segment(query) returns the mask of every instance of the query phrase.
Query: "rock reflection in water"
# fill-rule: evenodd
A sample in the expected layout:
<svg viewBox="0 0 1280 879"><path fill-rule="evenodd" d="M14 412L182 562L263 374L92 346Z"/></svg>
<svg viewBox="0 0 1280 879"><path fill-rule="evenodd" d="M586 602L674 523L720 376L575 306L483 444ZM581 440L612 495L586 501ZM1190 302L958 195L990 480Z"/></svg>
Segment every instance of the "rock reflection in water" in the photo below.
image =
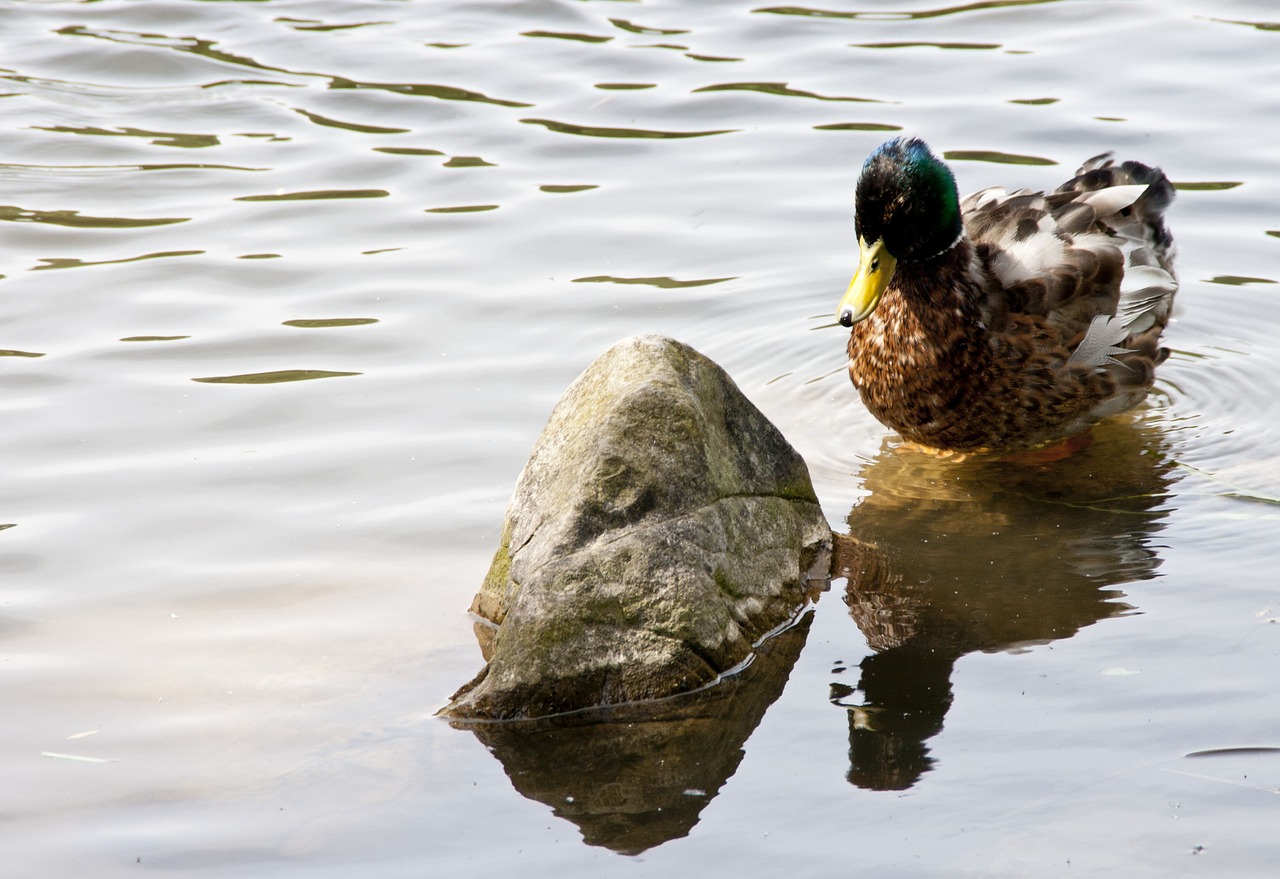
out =
<svg viewBox="0 0 1280 879"><path fill-rule="evenodd" d="M550 806L556 815L577 824L586 843L633 855L689 833L703 810L737 768L744 754L742 746L783 689L808 633L813 614L807 610L794 625L764 641L745 670L699 692L650 703L620 706L543 720L478 723L452 722L455 727L469 729L501 762L518 793Z"/></svg>
<svg viewBox="0 0 1280 879"><path fill-rule="evenodd" d="M863 661L858 689L833 683L832 701L849 709L851 783L873 791L911 788L933 764L926 742L940 731L952 700L951 669L958 658L973 651L1000 651L1067 638L1095 622L1134 610L1114 586L1153 577L1161 561L1152 543L1166 512L1174 465L1157 431L1129 424L1105 424L1095 430L1095 443L1065 460L1042 464L940 460L908 448L886 448L863 469L866 496L849 514L850 537L838 537L833 576L848 576L846 603L874 653Z"/></svg>

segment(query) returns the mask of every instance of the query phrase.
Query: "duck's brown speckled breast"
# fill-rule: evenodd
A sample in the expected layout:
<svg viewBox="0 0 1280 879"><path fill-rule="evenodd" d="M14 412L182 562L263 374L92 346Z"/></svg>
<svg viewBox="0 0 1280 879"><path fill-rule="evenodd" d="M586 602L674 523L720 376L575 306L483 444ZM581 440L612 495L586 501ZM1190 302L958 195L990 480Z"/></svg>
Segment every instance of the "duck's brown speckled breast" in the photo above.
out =
<svg viewBox="0 0 1280 879"><path fill-rule="evenodd" d="M926 265L901 269L875 311L852 329L848 347L850 376L870 414L912 442L932 448L962 451L1023 449L1087 429L1089 409L1110 393L1106 376L1068 367L1068 352L1055 330L1041 319L1023 315L1012 317L1000 332L992 332L984 323L981 292L962 283L937 284L948 266Z"/></svg>

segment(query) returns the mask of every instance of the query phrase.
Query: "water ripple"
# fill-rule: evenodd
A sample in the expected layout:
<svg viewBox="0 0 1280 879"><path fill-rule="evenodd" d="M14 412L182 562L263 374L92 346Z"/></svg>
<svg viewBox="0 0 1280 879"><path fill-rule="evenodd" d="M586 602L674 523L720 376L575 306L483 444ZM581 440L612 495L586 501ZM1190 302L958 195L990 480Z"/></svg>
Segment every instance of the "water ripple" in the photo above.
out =
<svg viewBox="0 0 1280 879"><path fill-rule="evenodd" d="M534 105L527 103L490 97L478 91L447 85L419 83L366 82L336 76L330 78L330 88L335 90L352 89L379 90L418 97L429 97L442 100L483 103L514 108L526 108Z"/></svg>
<svg viewBox="0 0 1280 879"><path fill-rule="evenodd" d="M494 204L477 204L470 205L445 206L425 209L426 213L448 214L482 212L496 210L501 206Z"/></svg>
<svg viewBox="0 0 1280 879"><path fill-rule="evenodd" d="M151 130L128 127L120 127L113 130L94 126L35 126L36 129L57 133L68 133L89 136L120 137L132 137L148 139L153 145L186 148L201 148L218 146L220 141L217 135L184 133Z"/></svg>
<svg viewBox="0 0 1280 879"><path fill-rule="evenodd" d="M446 154L439 150L427 148L389 147L373 147L374 151L392 155L415 156L442 156Z"/></svg>
<svg viewBox="0 0 1280 879"><path fill-rule="evenodd" d="M605 43L613 40L613 36L605 36L566 32L544 31L527 31L521 33L521 36L536 38L547 38L560 39L593 44Z"/></svg>
<svg viewBox="0 0 1280 879"><path fill-rule="evenodd" d="M381 134L394 134L407 133L411 129L377 126L347 122L320 115L301 108L294 108L294 112L298 113L317 125L343 129L360 133Z"/></svg>
<svg viewBox="0 0 1280 879"><path fill-rule="evenodd" d="M205 250L183 250L179 251L166 251L150 253L132 257L95 261L82 260L77 258L42 258L37 261L45 264L32 267L33 270L76 268L137 262L147 260L160 259L205 254Z"/></svg>
<svg viewBox="0 0 1280 879"><path fill-rule="evenodd" d="M682 281L665 276L651 277L623 277L603 275L574 278L573 283L609 283L627 285L644 285L667 289L693 288L715 284L737 279L735 277L728 277L701 279Z"/></svg>
<svg viewBox="0 0 1280 879"><path fill-rule="evenodd" d="M478 156L454 156L444 163L441 167L450 168L496 167L495 163L489 162Z"/></svg>
<svg viewBox="0 0 1280 879"><path fill-rule="evenodd" d="M1003 164L1047 166L1058 165L1056 161L1046 158L1034 156L1014 154L991 150L951 150L944 153L945 159L953 161L973 161Z"/></svg>
<svg viewBox="0 0 1280 879"><path fill-rule="evenodd" d="M664 131L660 130L580 125L536 118L520 119L522 123L541 125L554 132L593 137L655 139L680 139L704 137L732 133L739 129L725 129L698 131Z"/></svg>
<svg viewBox="0 0 1280 879"><path fill-rule="evenodd" d="M287 17L274 18L274 21L286 24L293 30L304 32L330 32L394 24L390 21L375 21L333 24L328 24L316 19L307 19Z"/></svg>
<svg viewBox="0 0 1280 879"><path fill-rule="evenodd" d="M364 190L324 190L289 192L244 196L237 197L233 200L248 202L268 202L310 200L345 199L380 198L389 196L389 191L377 189L366 189Z"/></svg>
<svg viewBox="0 0 1280 879"><path fill-rule="evenodd" d="M935 48L947 50L993 50L1002 48L1002 44L996 43L948 42L911 41L909 42L879 42L850 44L854 48L888 49L911 48Z"/></svg>
<svg viewBox="0 0 1280 879"><path fill-rule="evenodd" d="M903 130L901 126L879 123L849 122L847 123L836 123L812 126L817 130L832 131L865 131L886 132L899 131Z"/></svg>
<svg viewBox="0 0 1280 879"><path fill-rule="evenodd" d="M686 53L686 57L700 62L717 63L740 62L744 60L743 58L726 56L715 56L689 52L691 53Z"/></svg>
<svg viewBox="0 0 1280 879"><path fill-rule="evenodd" d="M64 210L44 211L11 206L0 206L0 221L39 223L79 228L134 228L167 225L186 222L191 218L137 218L85 216L74 210Z"/></svg>
<svg viewBox="0 0 1280 879"><path fill-rule="evenodd" d="M1280 32L1280 21L1270 22L1260 21L1233 20L1213 18L1208 20L1215 22L1238 25L1250 27L1262 31L1271 31Z"/></svg>
<svg viewBox="0 0 1280 879"><path fill-rule="evenodd" d="M234 384L272 384L312 380L335 377L361 376L360 372L350 372L306 369L292 369L257 373L193 378L192 381L203 383Z"/></svg>
<svg viewBox="0 0 1280 879"><path fill-rule="evenodd" d="M297 319L282 321L283 325L298 328L325 328L359 326L374 324L380 321L375 318L331 318L327 319Z"/></svg>
<svg viewBox="0 0 1280 879"><path fill-rule="evenodd" d="M194 37L171 37L160 34L110 30L97 31L82 25L63 27L57 33L69 36L85 36L130 45L140 45L167 48L179 52L192 54L222 63L291 76L327 79L331 89L375 89L416 96L432 97L444 100L480 102L510 107L527 107L532 105L525 103L493 98L477 91L448 85L420 83L364 82L346 77L306 71L296 71L259 62L252 58L218 49L216 41ZM215 85L227 84L225 80Z"/></svg>
<svg viewBox="0 0 1280 879"><path fill-rule="evenodd" d="M1243 286L1253 284L1276 284L1276 280L1260 277L1229 275L1219 275L1204 280L1208 283L1230 286Z"/></svg>
<svg viewBox="0 0 1280 879"><path fill-rule="evenodd" d="M625 19L617 18L610 18L609 21L617 27L630 33L648 35L673 35L689 33L690 31L686 29L661 28L645 26L636 24Z"/></svg>
<svg viewBox="0 0 1280 879"><path fill-rule="evenodd" d="M797 6L769 7L753 10L758 13L824 18L878 21L920 20L999 8L1041 5L1059 2L1062 0L982 0L984 1L960 5L919 11L869 11L849 12L828 10Z"/></svg>
<svg viewBox="0 0 1280 879"><path fill-rule="evenodd" d="M148 87L136 87L76 81L14 73L0 75L0 81L16 86L11 95L26 95L62 103L85 103L97 108L103 105L132 105L153 110L166 103L187 101L193 93L204 87L176 86Z"/></svg>
<svg viewBox="0 0 1280 879"><path fill-rule="evenodd" d="M803 97L826 101L870 103L893 103L877 99L849 96L828 96L809 91L791 88L786 83L774 82L733 82L702 87L693 90L694 93L733 91L750 91L789 97Z"/></svg>
<svg viewBox="0 0 1280 879"><path fill-rule="evenodd" d="M87 37L127 45L158 47L166 48L203 57L215 61L236 66L287 74L289 71L260 63L251 58L217 49L217 41L191 37L171 37L163 34L126 31L113 29L96 30L85 25L70 25L54 31L59 35Z"/></svg>
<svg viewBox="0 0 1280 879"><path fill-rule="evenodd" d="M1174 188L1179 191L1219 191L1233 189L1243 185L1243 181L1173 181Z"/></svg>

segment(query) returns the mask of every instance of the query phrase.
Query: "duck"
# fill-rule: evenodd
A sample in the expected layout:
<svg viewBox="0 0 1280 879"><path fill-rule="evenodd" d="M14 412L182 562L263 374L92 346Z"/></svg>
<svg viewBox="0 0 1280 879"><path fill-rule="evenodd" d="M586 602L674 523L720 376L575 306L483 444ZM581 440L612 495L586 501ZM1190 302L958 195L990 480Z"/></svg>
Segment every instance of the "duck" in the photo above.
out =
<svg viewBox="0 0 1280 879"><path fill-rule="evenodd" d="M1171 353L1160 343L1179 283L1173 269L1174 243L1163 219L1175 190L1161 169L1103 154L1084 162L1074 176L1050 193L992 187L959 199L954 173L922 139L898 137L873 150L862 167L855 194L855 227L859 248L858 268L836 311L839 324L850 329L847 370L868 412L912 446L940 453L1020 453L1085 439L1095 423L1139 406L1152 388L1156 369Z"/></svg>

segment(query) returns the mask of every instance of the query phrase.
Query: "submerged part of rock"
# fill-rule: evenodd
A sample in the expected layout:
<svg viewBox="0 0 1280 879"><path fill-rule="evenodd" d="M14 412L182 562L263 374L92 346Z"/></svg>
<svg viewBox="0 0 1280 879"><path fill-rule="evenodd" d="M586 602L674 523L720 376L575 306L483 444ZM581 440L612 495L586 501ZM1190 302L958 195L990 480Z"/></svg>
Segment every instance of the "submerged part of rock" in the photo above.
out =
<svg viewBox="0 0 1280 879"><path fill-rule="evenodd" d="M747 660L762 637L793 619L813 593L809 573L830 547L830 533L802 458L716 364L684 344L658 336L637 336L614 345L575 380L555 408L518 481L493 564L472 606L487 667L459 691L444 712L455 718L493 719L528 718L666 697L704 687Z"/></svg>

